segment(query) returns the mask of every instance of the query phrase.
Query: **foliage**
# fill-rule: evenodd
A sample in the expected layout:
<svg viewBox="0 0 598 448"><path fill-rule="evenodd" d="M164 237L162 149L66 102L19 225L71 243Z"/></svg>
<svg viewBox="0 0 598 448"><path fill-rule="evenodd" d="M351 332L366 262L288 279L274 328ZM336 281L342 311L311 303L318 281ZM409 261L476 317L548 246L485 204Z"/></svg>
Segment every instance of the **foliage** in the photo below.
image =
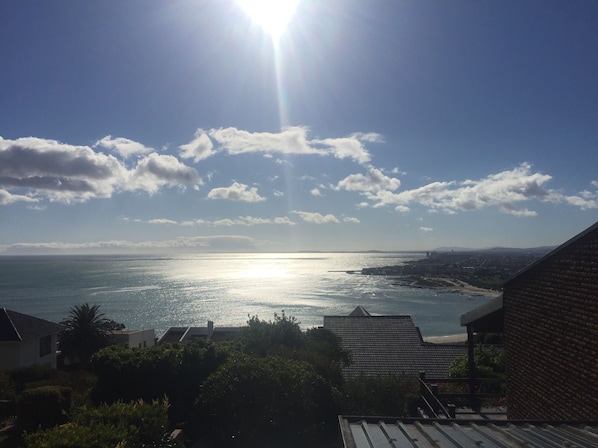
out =
<svg viewBox="0 0 598 448"><path fill-rule="evenodd" d="M348 415L381 415L404 416L415 415L419 394L419 386L416 378L403 375L397 376L390 375L386 376L362 376L345 381L341 388L335 389L334 396L338 413Z"/></svg>
<svg viewBox="0 0 598 448"><path fill-rule="evenodd" d="M104 402L111 403L119 400L130 401L140 399L149 401L168 396L171 404L171 416L178 421L190 412L199 394L201 383L226 360L227 352L209 341L201 340L182 345L163 345L142 349L133 349L122 346L109 346L96 353L92 358L90 367L97 377L97 382L92 392L92 398L97 403Z"/></svg>
<svg viewBox="0 0 598 448"><path fill-rule="evenodd" d="M505 351L493 346L486 346L478 343L474 348L475 378L504 378L505 372ZM458 378L469 378L469 372L468 357L466 356L453 360L449 367L449 377Z"/></svg>
<svg viewBox="0 0 598 448"><path fill-rule="evenodd" d="M18 396L16 409L18 422L21 427L26 430L31 430L39 428L48 428L66 422L66 413L70 411L72 389L59 386L45 386L25 390Z"/></svg>
<svg viewBox="0 0 598 448"><path fill-rule="evenodd" d="M8 372L4 371L0 371L0 400L11 400L15 399L16 395L16 390L14 382Z"/></svg>
<svg viewBox="0 0 598 448"><path fill-rule="evenodd" d="M22 367L14 369L8 372L15 388L16 393L19 393L26 389L50 385L59 386L68 386L69 384L68 374L49 367L33 365L35 366Z"/></svg>
<svg viewBox="0 0 598 448"><path fill-rule="evenodd" d="M241 335L241 339L243 343L245 352L256 356L277 355L288 355L297 350L305 348L306 342L305 337L299 326L299 323L293 316L287 317L283 310L282 315L274 314L274 321L262 321L256 316L251 317L247 323L247 327Z"/></svg>
<svg viewBox="0 0 598 448"><path fill-rule="evenodd" d="M59 340L60 348L63 354L73 360L78 360L83 367L86 367L91 355L100 349L106 346L110 343L110 331L115 328L115 322L104 317L104 314L99 312L99 305L90 306L86 303L72 307L67 318L63 319L61 323L66 327L59 335Z"/></svg>
<svg viewBox="0 0 598 448"><path fill-rule="evenodd" d="M25 438L27 448L71 448L80 447L101 448L128 447L135 448L140 447L169 448L179 446L176 442L169 439L167 412L168 403L157 403L147 404L140 401L126 404L119 401L109 406L105 404L95 408L81 408L74 411L69 423L48 430L27 434Z"/></svg>
<svg viewBox="0 0 598 448"><path fill-rule="evenodd" d="M274 356L268 356L261 358L240 354L232 357L204 382L197 410L197 423L204 426L204 433L214 435L217 439L216 446L243 446L259 444L264 445L282 440L292 440L298 444L312 433L321 427L323 416L319 403L326 390L325 380L316 373L312 366L305 362Z"/></svg>

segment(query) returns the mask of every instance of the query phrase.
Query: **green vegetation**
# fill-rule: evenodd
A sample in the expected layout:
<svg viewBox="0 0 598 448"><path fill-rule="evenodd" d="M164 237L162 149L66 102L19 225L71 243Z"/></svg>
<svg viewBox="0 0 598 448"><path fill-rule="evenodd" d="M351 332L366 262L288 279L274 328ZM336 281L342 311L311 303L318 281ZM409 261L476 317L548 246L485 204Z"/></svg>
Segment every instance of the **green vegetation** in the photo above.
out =
<svg viewBox="0 0 598 448"><path fill-rule="evenodd" d="M77 361L85 368L92 354L110 344L110 331L116 329L122 329L124 326L106 318L104 318L104 314L99 312L99 305L90 306L86 303L72 307L67 318L60 323L66 327L59 335L59 342L62 353L72 361Z"/></svg>
<svg viewBox="0 0 598 448"><path fill-rule="evenodd" d="M418 388L416 379L405 377L362 378L348 381L342 380L342 367L350 362L350 354L341 349L338 339L329 331L319 328L302 331L297 321L283 313L269 322L251 316L246 329L232 341L217 343L201 339L187 344L162 345L140 350L114 345L102 348L89 357L85 370L62 372L39 367L20 369L0 374L0 392L6 399L18 402L16 425L13 432L0 434L0 447L47 448L84 446L95 447L146 447L167 448L199 441L202 447L253 446L338 446L338 414L375 414L410 415L415 408ZM169 434L176 428L183 428L183 440L171 440ZM95 315L101 319L95 306Z"/></svg>

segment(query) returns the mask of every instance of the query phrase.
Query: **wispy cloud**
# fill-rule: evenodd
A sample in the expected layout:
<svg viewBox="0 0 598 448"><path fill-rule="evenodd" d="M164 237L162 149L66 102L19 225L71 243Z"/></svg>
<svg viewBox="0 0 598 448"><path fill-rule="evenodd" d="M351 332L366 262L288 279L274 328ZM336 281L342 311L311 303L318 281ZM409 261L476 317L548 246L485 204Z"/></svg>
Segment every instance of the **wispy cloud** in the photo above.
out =
<svg viewBox="0 0 598 448"><path fill-rule="evenodd" d="M175 225L188 226L200 226L219 227L224 226L228 227L233 226L245 226L268 225L293 225L297 224L287 217L264 218L249 216L240 216L237 218L226 218L215 220L196 219L194 220L178 221L166 218L156 218L145 221L137 219L122 218L126 221L138 222L146 222L150 224Z"/></svg>
<svg viewBox="0 0 598 448"><path fill-rule="evenodd" d="M339 223L340 221L333 214L329 214L323 215L319 213L315 212L310 212L293 210L291 213L298 215L302 221L313 224Z"/></svg>
<svg viewBox="0 0 598 448"><path fill-rule="evenodd" d="M8 205L17 202L36 202L37 200L28 196L22 195L12 194L4 189L0 189L0 205Z"/></svg>
<svg viewBox="0 0 598 448"><path fill-rule="evenodd" d="M451 214L461 211L474 210L490 207L497 207L501 212L521 217L537 215L535 211L520 207L518 204L533 200L545 202L564 202L581 207L590 208L598 208L596 195L592 193L573 196L566 196L546 188L545 184L553 178L546 174L532 172L531 165L526 162L511 170L507 170L491 175L479 180L433 182L418 188L395 193L385 190L364 193L376 208L393 204L397 211L408 211L411 204L419 204L427 207L432 211L440 211Z"/></svg>
<svg viewBox="0 0 598 448"><path fill-rule="evenodd" d="M125 159L126 159L133 155L141 155L150 153L154 151L152 148L147 147L140 143L129 139L120 137L118 138L113 138L109 135L94 143L93 148L99 147L107 149L115 152Z"/></svg>
<svg viewBox="0 0 598 448"><path fill-rule="evenodd" d="M259 195L256 187L249 188L247 185L241 183L235 182L229 187L221 187L212 189L208 194L208 198L213 199L224 199L236 201L255 202L265 201L265 198Z"/></svg>
<svg viewBox="0 0 598 448"><path fill-rule="evenodd" d="M424 232L432 232L434 229L430 227L420 226L419 229Z"/></svg>
<svg viewBox="0 0 598 448"><path fill-rule="evenodd" d="M194 140L186 144L179 146L181 158L192 159L196 162L206 159L216 153L214 146L207 133L201 129L197 129Z"/></svg>

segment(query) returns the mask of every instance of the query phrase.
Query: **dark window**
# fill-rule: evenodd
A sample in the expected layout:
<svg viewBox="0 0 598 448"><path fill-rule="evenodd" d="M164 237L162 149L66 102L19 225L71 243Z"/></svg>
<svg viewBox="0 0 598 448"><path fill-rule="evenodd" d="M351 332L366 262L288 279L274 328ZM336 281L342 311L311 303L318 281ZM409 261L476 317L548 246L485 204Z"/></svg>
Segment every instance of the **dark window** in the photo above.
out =
<svg viewBox="0 0 598 448"><path fill-rule="evenodd" d="M52 335L48 335L40 338L40 357L42 357L51 353L52 351Z"/></svg>

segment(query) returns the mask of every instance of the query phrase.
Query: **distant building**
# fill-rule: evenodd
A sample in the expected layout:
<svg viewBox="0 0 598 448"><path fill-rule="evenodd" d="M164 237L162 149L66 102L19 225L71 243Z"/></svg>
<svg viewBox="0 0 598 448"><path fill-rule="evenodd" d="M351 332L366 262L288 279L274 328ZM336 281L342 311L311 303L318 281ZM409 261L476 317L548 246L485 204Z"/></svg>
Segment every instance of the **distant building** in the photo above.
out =
<svg viewBox="0 0 598 448"><path fill-rule="evenodd" d="M483 306L461 317L461 324L467 327L471 348L473 333L504 332L507 367L507 415L509 419L542 420L598 421L598 222L524 269L504 284L503 295Z"/></svg>
<svg viewBox="0 0 598 448"><path fill-rule="evenodd" d="M56 355L58 333L63 329L62 325L3 308L0 308L0 370L7 370L35 365L47 366L56 369L57 353Z"/></svg>
<svg viewBox="0 0 598 448"><path fill-rule="evenodd" d="M162 335L158 341L158 344L173 343L185 343L193 340L200 339L211 340L215 342L218 342L232 339L246 327L215 327L213 321L208 321L208 325L205 327L195 327L191 326L185 327L171 327Z"/></svg>
<svg viewBox="0 0 598 448"><path fill-rule="evenodd" d="M373 316L359 305L349 316L324 316L324 328L332 332L340 338L342 348L351 352L352 364L343 368L343 376L348 377L388 375L418 375L420 371L426 371L426 378L447 378L450 363L456 358L468 355L466 345L433 344L424 342L419 329L415 326L411 317L407 315L387 316Z"/></svg>
<svg viewBox="0 0 598 448"><path fill-rule="evenodd" d="M111 332L113 340L116 344L126 344L130 348L144 348L154 346L156 343L155 329L149 329L147 330L114 330Z"/></svg>

